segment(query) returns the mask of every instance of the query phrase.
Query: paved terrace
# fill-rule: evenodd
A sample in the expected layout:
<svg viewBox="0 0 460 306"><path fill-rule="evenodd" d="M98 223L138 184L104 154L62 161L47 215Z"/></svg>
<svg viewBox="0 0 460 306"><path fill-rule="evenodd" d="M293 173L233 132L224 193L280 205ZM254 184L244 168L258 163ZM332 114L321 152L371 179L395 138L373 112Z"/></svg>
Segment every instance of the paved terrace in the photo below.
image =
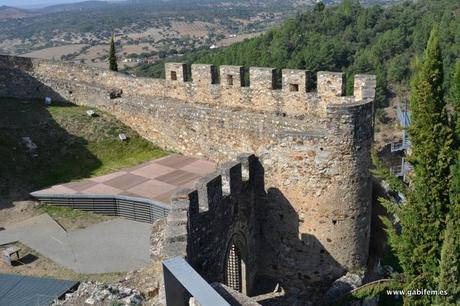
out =
<svg viewBox="0 0 460 306"><path fill-rule="evenodd" d="M184 188L192 188L198 178L215 171L216 165L209 161L178 155L171 155L166 157L150 161L131 168L105 175L79 181L53 186L47 189L34 192L31 194L38 198L46 196L62 196L67 195L74 196L78 195L89 196L124 196L132 198L148 199L169 205L170 199L173 193L179 189Z"/></svg>
<svg viewBox="0 0 460 306"><path fill-rule="evenodd" d="M11 226L0 232L0 245L8 244L20 241L61 265L80 273L98 273L131 271L145 266L149 261L149 255L151 224L122 219L118 219L93 225L87 228L68 232L47 215L44 214ZM75 207L95 208L95 201L101 201L98 207L112 207L113 203L102 198L120 198L116 204L120 215L135 220L144 219L138 218L143 208L148 211L157 206L169 206L171 195L180 188L193 187L198 178L214 171L216 167L214 163L204 160L178 155L172 155L167 157L147 162L137 166L106 175L55 186L32 193L32 195L43 201L54 198L71 198Z"/></svg>
<svg viewBox="0 0 460 306"><path fill-rule="evenodd" d="M6 245L19 241L61 265L79 273L96 273L125 272L145 267L150 261L150 244L151 224L122 219L117 219L92 225L84 229L66 231L46 213L8 227L4 231L0 231L0 245Z"/></svg>

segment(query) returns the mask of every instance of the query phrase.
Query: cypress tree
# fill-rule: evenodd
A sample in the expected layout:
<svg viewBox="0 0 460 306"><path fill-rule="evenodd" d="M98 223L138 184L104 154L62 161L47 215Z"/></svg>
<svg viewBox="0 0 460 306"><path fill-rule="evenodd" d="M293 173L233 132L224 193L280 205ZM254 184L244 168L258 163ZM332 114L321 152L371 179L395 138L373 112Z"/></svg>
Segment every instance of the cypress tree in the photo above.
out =
<svg viewBox="0 0 460 306"><path fill-rule="evenodd" d="M447 226L444 235L444 240L441 252L439 286L439 290L445 290L448 295L437 296L437 305L447 306L448 305L460 305L460 221L460 162L456 162L452 175L454 176L452 187L451 204L451 208L448 217Z"/></svg>
<svg viewBox="0 0 460 306"><path fill-rule="evenodd" d="M452 86L452 96L451 94L452 101L452 105L454 109L453 121L455 125L456 143L457 150L460 146L460 61L459 59L456 63L454 71Z"/></svg>
<svg viewBox="0 0 460 306"><path fill-rule="evenodd" d="M109 57L109 69L113 71L118 71L118 67L117 63L116 52L115 46L114 35L112 35L110 44Z"/></svg>
<svg viewBox="0 0 460 306"><path fill-rule="evenodd" d="M411 148L410 161L414 168L414 175L406 203L401 208L398 215L401 223L402 232L396 241L394 247L405 275L405 289L409 290L426 288L427 289L438 289L437 281L439 274L439 263L446 217L449 206L450 168L454 160L452 134L448 119L444 97L443 80L443 66L437 28L432 30L423 59L412 81L412 86L410 103L411 107L411 126L409 130L412 144ZM433 304L434 296L405 297L405 304L412 305L426 305Z"/></svg>
<svg viewBox="0 0 460 306"><path fill-rule="evenodd" d="M446 229L444 235L444 240L441 252L439 286L439 290L446 290L448 296L437 296L437 305L460 305L460 212L460 146L459 142L460 136L460 73L460 59L456 64L452 86L452 105L454 109L453 121L456 137L456 142L455 146L457 151L456 161L452 168L451 174L450 203Z"/></svg>

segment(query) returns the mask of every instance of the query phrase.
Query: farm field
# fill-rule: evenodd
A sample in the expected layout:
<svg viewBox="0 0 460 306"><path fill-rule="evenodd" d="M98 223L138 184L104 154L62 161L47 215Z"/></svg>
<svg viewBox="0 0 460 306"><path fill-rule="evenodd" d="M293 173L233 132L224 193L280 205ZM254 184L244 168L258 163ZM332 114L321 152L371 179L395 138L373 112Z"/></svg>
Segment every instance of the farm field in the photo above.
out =
<svg viewBox="0 0 460 306"><path fill-rule="evenodd" d="M59 59L62 57L61 56L77 52L81 52L82 48L89 45L83 44L73 44L69 45L62 46L56 47L54 47L42 49L27 53L21 55L25 57L39 58L48 59Z"/></svg>
<svg viewBox="0 0 460 306"><path fill-rule="evenodd" d="M210 49L211 46L224 47L262 33L293 15L300 9L304 10L312 5L313 1L300 5L292 1L280 3L275 0L246 2L242 1L229 2L217 0L211 5L205 0L168 2L143 2L138 5L133 5L128 2L91 4L84 2L70 6L52 7L47 12L46 8L33 14L18 14L18 18L0 19L0 54L7 54L84 63L98 67L107 67L108 44L112 35L115 36L118 60L121 68L134 66L145 63L149 63L186 53L199 49Z"/></svg>

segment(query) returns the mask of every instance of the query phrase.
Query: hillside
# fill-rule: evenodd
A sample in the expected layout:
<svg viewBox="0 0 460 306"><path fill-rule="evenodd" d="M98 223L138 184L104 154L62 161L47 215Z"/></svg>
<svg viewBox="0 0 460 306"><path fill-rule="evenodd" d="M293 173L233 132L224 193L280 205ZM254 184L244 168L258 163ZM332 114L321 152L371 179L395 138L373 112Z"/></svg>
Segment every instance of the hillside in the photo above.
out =
<svg viewBox="0 0 460 306"><path fill-rule="evenodd" d="M86 113L87 108L70 104L56 103L46 107L42 100L20 100L1 98L0 103L0 177L0 196L4 198L24 197L28 193L39 188L72 180L103 174L126 167L132 166L147 160L166 155L166 153L142 138L132 130L111 116L103 112L96 110L98 117L89 117ZM117 139L120 132L129 135L129 141L123 143ZM37 146L35 149L29 145L24 137L29 137L31 142Z"/></svg>
<svg viewBox="0 0 460 306"><path fill-rule="evenodd" d="M378 6L361 6L353 1L349 0L336 7L326 7L318 4L312 9L289 20L262 36L233 45L228 48L212 52L206 50L185 56L168 60L204 63L241 65L250 66L265 66L279 68L293 68L306 69L314 72L322 70L343 71L348 76L358 73L375 73L378 77L377 104L382 107L388 105L389 98L396 97L405 98L405 88L407 88L416 56L422 54L431 29L434 24L440 24L440 32L446 76L446 87L449 87L449 81L455 59L460 57L460 18L456 18L460 11L460 2L447 0L406 2L401 4L386 7ZM159 77L162 73L163 62L155 65L143 66L136 70L137 74ZM352 87L352 78L348 77L347 88L349 92Z"/></svg>
<svg viewBox="0 0 460 306"><path fill-rule="evenodd" d="M37 14L30 12L29 11L13 7L5 6L0 6L0 20L12 19L28 17L35 15Z"/></svg>
<svg viewBox="0 0 460 306"><path fill-rule="evenodd" d="M98 1L83 1L81 2L72 3L64 4L60 4L49 6L46 7L40 10L41 12L46 13L53 13L71 11L86 10L101 9L106 8L111 5L106 2Z"/></svg>
<svg viewBox="0 0 460 306"><path fill-rule="evenodd" d="M190 52L202 48L208 48L213 45L225 47L248 38L255 37L299 12L305 10L315 4L317 0L289 0L285 1L267 0L238 0L230 2L226 0L154 0L98 1L93 0L71 3L61 0L63 4L50 6L35 10L33 16L26 18L11 18L7 20L0 19L0 53L84 63L106 69L107 44L113 32L116 36L118 57L123 66L132 67L143 62L150 63L166 57ZM388 3L400 0L369 0L362 3ZM326 0L325 4L333 4L340 0ZM5 0L14 5L20 5L12 0ZM58 0L51 3L60 3Z"/></svg>

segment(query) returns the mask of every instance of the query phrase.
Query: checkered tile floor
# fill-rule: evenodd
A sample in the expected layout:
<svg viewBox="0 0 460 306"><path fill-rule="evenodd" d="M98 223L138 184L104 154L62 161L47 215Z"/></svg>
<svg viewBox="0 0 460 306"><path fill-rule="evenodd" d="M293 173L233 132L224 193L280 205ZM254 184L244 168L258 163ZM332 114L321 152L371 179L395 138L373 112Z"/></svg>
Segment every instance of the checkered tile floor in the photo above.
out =
<svg viewBox="0 0 460 306"><path fill-rule="evenodd" d="M34 192L35 196L44 195L74 195L78 194L89 195L123 195L132 197L147 198L169 204L171 195L179 189L187 187L192 188L196 180L201 177L215 171L216 165L209 161L178 155L172 155L167 157L150 161L134 167L106 175L60 185L55 185L50 188Z"/></svg>

